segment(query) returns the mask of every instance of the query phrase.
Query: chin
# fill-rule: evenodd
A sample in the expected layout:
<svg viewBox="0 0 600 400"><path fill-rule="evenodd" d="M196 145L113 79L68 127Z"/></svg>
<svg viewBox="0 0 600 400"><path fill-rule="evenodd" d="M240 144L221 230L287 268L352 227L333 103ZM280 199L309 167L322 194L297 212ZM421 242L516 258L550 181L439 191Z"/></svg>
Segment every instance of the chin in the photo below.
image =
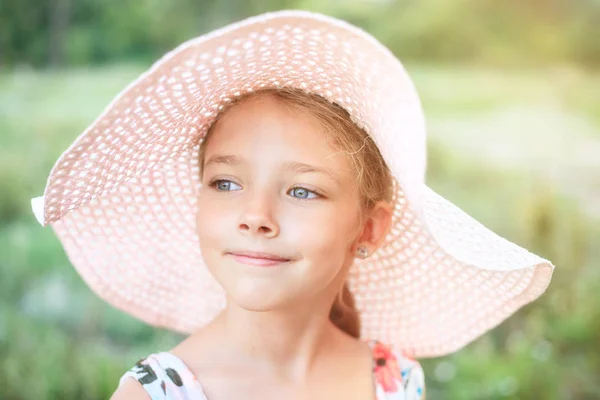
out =
<svg viewBox="0 0 600 400"><path fill-rule="evenodd" d="M262 312L271 311L283 308L291 303L295 301L295 297L290 293L284 293L278 290L274 290L273 285L269 285L269 288L259 287L263 285L242 285L231 290L225 289L228 294L230 301L234 302L236 306L248 311ZM287 287L283 285L278 285L275 287Z"/></svg>

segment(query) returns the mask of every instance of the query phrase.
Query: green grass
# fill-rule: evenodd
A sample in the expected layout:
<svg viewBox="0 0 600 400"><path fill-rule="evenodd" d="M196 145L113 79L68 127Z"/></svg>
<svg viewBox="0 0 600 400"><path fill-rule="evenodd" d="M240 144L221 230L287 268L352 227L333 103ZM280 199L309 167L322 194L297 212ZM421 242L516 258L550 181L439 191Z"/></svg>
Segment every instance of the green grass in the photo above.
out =
<svg viewBox="0 0 600 400"><path fill-rule="evenodd" d="M545 295L460 352L446 357L423 361L426 372L429 399L487 398L554 399L600 398L600 297L596 296L600 281L600 258L598 220L588 210L600 172L592 158L583 173L575 173L583 164L582 148L594 149L599 140L600 109L594 93L600 92L599 76L565 68L542 71L504 71L457 67L408 66L423 99L430 129L428 185L500 234L555 262L557 268L552 284ZM0 389L1 399L108 399L122 373L143 355L173 346L180 336L152 328L105 304L89 290L67 260L51 228L41 229L30 211L29 199L42 193L47 174L58 156L119 91L142 70L136 66L118 66L84 70L71 70L43 73L24 70L0 76ZM581 187L586 190L570 191L570 187ZM564 174L556 174L557 165Z"/></svg>

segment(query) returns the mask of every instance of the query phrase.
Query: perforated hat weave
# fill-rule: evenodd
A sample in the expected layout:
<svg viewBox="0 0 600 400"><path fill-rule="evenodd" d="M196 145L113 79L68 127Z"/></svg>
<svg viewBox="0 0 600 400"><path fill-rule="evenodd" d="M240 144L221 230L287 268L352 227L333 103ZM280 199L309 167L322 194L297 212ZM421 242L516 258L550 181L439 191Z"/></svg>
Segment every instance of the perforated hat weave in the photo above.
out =
<svg viewBox="0 0 600 400"><path fill-rule="evenodd" d="M363 337L379 339L414 357L440 356L461 348L542 294L550 282L553 264L494 234L425 185L426 150L424 117L416 90L399 60L369 34L340 20L302 11L283 11L254 17L188 41L167 54L124 90L60 157L50 173L43 196L32 200L33 210L42 225L52 224L70 260L93 291L113 305L150 324L188 333L207 324L225 305L225 293L206 268L201 258L195 226L199 186L198 153L201 139L224 104L246 92L273 87L292 87L320 95L346 108L355 123L370 133L395 177L395 190L393 227L381 249L365 260L357 260L350 271L349 284L361 316Z"/></svg>

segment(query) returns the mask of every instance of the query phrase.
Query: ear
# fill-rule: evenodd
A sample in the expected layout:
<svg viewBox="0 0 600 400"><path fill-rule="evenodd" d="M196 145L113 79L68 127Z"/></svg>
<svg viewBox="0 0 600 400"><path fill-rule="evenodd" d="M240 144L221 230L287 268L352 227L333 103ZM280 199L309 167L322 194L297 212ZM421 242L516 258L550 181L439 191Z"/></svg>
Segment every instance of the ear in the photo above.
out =
<svg viewBox="0 0 600 400"><path fill-rule="evenodd" d="M391 227L393 208L387 201L378 201L367 213L363 214L363 224L362 229L356 241L353 251L356 251L360 247L364 247L368 250L368 254L371 254L377 250L383 243Z"/></svg>

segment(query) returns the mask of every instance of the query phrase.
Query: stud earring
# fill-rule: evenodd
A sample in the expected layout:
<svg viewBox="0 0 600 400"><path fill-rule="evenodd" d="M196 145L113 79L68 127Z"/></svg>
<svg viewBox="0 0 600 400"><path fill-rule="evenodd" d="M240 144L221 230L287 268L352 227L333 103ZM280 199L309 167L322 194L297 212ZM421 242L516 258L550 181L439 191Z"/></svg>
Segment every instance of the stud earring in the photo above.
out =
<svg viewBox="0 0 600 400"><path fill-rule="evenodd" d="M362 246L357 248L357 256L362 259L364 259L368 257L369 256L369 252L367 248Z"/></svg>

